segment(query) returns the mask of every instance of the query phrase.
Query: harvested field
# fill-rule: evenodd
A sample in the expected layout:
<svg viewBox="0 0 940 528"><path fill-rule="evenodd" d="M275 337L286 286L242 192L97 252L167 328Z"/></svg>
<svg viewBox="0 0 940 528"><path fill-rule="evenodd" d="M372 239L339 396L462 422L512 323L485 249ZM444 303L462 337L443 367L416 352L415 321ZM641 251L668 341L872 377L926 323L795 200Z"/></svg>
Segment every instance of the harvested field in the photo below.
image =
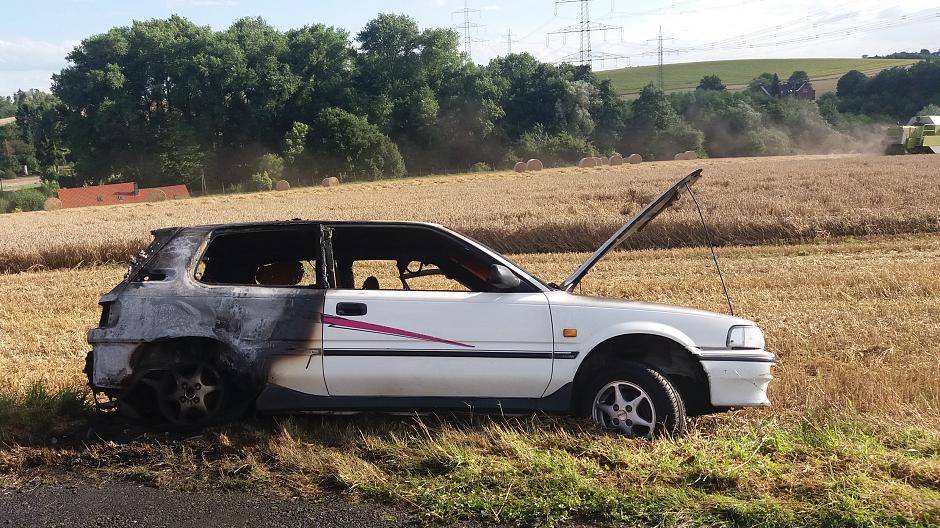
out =
<svg viewBox="0 0 940 528"><path fill-rule="evenodd" d="M940 423L940 338L940 235L920 235L812 245L741 247L724 249L721 256L738 314L755 319L766 331L770 349L778 353L782 360L771 388L775 414L828 414L852 410L912 423ZM57 388L81 385L86 332L98 319L97 297L119 281L124 270L115 266L73 270L0 275L0 383L9 390L22 394L35 380ZM726 309L713 268L703 249L674 249L616 253L605 259L583 283L584 293L676 304L720 311ZM540 277L552 280L562 278L584 258L584 254L526 254L513 257Z"/></svg>
<svg viewBox="0 0 940 528"><path fill-rule="evenodd" d="M940 156L867 157L863 156L807 156L658 162L619 166L605 166L587 171L570 168L521 173L511 171L352 184L329 188L294 189L282 192L211 197L167 202L0 215L0 272L62 268L124 261L149 240L149 231L158 227L255 220L284 220L295 218L410 220L433 221L461 231L505 252L591 251L625 220L672 182L697 167L705 167L705 177L695 186L717 241L722 244L790 243L844 236L932 232L940 231L940 187L936 183ZM704 239L692 202L686 199L649 226L632 244L637 248L697 245Z"/></svg>
<svg viewBox="0 0 940 528"><path fill-rule="evenodd" d="M940 349L940 234L839 240L830 243L726 248L720 252L739 314L756 319L767 332L768 344L782 359L770 390L775 407L695 419L686 438L646 442L605 434L585 422L536 416L523 418L346 416L256 420L187 437L148 433L108 419L89 419L82 392L56 390L80 386L85 331L98 320L97 296L119 280L124 269L114 266L0 275L0 468L0 487L26 487L39 483L129 482L170 490L230 490L310 500L326 495L387 501L432 522L478 522L483 525L562 526L583 523L672 526L936 526L940 521ZM584 292L722 310L724 302L705 250L687 248L611 254L584 282ZM514 259L544 278L558 279L578 264L585 254L517 254Z"/></svg>

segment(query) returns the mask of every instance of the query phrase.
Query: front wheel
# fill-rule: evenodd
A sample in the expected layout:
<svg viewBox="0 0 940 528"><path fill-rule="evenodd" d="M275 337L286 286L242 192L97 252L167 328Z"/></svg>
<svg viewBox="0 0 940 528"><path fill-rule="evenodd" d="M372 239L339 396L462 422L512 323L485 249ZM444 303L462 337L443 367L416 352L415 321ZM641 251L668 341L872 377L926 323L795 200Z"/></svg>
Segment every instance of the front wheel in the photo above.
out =
<svg viewBox="0 0 940 528"><path fill-rule="evenodd" d="M685 432L686 411L679 393L668 379L655 369L635 362L624 361L595 373L587 382L581 393L578 409L580 416L590 416L600 427L631 437L651 439L663 435L679 436Z"/></svg>

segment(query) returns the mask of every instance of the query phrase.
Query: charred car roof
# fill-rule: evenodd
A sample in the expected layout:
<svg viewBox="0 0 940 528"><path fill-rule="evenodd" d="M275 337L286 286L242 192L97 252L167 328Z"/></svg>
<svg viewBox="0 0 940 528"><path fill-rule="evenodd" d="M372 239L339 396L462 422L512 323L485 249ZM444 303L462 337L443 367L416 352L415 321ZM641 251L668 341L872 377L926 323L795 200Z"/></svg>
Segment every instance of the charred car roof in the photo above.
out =
<svg viewBox="0 0 940 528"><path fill-rule="evenodd" d="M208 232L226 229L243 229L319 225L323 224L334 225L366 225L389 226L410 226L429 227L443 229L442 225L428 222L408 221L384 221L362 220L345 220L341 221L327 220L314 220L292 219L294 220L274 221L244 222L233 223L170 227L156 229L151 232L154 236L175 231Z"/></svg>

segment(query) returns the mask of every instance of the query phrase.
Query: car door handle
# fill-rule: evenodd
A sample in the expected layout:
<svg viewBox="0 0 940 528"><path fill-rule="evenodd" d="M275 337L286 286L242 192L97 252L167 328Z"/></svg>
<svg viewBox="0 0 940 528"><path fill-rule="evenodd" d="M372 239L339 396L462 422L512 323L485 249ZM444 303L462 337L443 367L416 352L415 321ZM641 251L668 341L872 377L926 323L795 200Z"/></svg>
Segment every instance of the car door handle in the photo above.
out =
<svg viewBox="0 0 940 528"><path fill-rule="evenodd" d="M338 316L363 316L367 314L367 305L363 303L340 302L336 306L336 312Z"/></svg>

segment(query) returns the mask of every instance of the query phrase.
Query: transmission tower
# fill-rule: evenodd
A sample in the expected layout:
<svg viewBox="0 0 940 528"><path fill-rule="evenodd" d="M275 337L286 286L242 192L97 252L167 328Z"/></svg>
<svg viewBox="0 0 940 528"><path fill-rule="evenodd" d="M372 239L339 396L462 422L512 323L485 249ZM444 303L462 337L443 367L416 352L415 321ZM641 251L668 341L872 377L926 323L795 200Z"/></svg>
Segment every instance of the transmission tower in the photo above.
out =
<svg viewBox="0 0 940 528"><path fill-rule="evenodd" d="M469 8L469 0L465 0L463 9L453 12L451 17L459 16L461 21L455 28L460 34L463 50L467 57L472 59L472 48L473 44L483 42L482 39L474 38L473 33L474 31L484 27L483 25L472 21L473 17L481 14L481 10Z"/></svg>
<svg viewBox="0 0 940 528"><path fill-rule="evenodd" d="M520 42L512 38L513 36L510 28L507 33L500 36L506 38L507 54L512 54L512 44Z"/></svg>
<svg viewBox="0 0 940 528"><path fill-rule="evenodd" d="M564 4L576 3L580 4L580 22L549 32L546 36L546 46L553 35L561 35L564 42L569 34L578 34L580 39L580 49L578 53L574 53L561 58L559 62L570 62L575 61L582 65L592 65L595 60L610 60L627 59L627 56L602 52L594 52L592 44L592 34L596 32L603 32L606 40L607 32L616 31L620 33L620 40L623 40L623 27L609 25L604 23L592 22L590 12L590 5L595 0L555 0L555 8L557 13L559 5Z"/></svg>
<svg viewBox="0 0 940 528"><path fill-rule="evenodd" d="M647 40L647 43L654 41L658 41L657 54L658 59L657 78L657 83L660 89L664 91L664 53L672 53L676 50L666 50L663 45L664 41L671 40L676 40L673 38L663 36L662 27L660 25L658 37L655 39L651 39Z"/></svg>

